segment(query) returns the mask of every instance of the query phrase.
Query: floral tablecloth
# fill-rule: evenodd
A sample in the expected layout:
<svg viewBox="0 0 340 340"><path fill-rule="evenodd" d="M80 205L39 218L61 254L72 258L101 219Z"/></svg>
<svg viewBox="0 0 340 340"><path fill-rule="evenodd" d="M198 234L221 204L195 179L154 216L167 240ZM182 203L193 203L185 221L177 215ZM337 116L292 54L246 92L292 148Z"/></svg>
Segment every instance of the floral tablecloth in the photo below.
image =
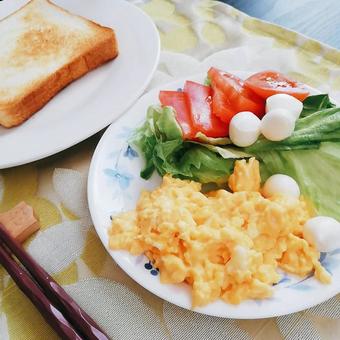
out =
<svg viewBox="0 0 340 340"><path fill-rule="evenodd" d="M33 206L40 220L41 230L25 243L26 248L106 331L114 339L314 339L338 339L340 332L340 295L306 311L276 318L257 320L233 320L205 316L179 308L156 297L131 280L110 258L101 244L93 228L87 205L86 192L86 180L91 157L100 136L96 136L60 154L32 164L0 171L0 212L7 210L23 199ZM273 68L281 71L324 91L329 92L334 99L340 100L340 52L297 33L250 17L225 4L204 0L129 0L153 18L160 32L163 51L158 69L148 89L173 79L206 70L209 65L224 67L228 64L228 70L254 71ZM0 339L53 339L57 337L32 305L19 290L4 270L0 267Z"/></svg>

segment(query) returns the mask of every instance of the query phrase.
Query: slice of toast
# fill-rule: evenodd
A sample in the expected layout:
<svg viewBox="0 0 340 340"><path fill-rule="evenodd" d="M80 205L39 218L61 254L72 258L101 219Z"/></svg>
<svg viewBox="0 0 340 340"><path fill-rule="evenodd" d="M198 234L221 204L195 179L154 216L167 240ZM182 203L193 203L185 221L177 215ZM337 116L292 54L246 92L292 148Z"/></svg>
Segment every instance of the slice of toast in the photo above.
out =
<svg viewBox="0 0 340 340"><path fill-rule="evenodd" d="M74 15L59 7L47 0L32 0L23 7L11 15L0 21L0 125L11 127L21 124L41 108L63 88L91 70L114 58L118 55L118 48L116 38L113 30L99 25L87 19Z"/></svg>

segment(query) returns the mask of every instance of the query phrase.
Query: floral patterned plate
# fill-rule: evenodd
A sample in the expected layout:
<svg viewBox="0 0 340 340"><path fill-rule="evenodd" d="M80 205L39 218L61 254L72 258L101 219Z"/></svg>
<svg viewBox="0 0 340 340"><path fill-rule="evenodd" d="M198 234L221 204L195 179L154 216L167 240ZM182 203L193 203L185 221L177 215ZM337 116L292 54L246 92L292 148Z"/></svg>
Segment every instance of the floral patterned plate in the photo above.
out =
<svg viewBox="0 0 340 340"><path fill-rule="evenodd" d="M146 289L165 300L184 308L191 309L191 300L190 287L185 284L160 284L158 270L152 266L145 256L133 256L124 251L111 251L108 247L108 236L107 231L110 225L110 217L122 211L133 209L143 189L151 190L160 184L161 178L156 173L147 181L139 177L139 173L143 166L143 160L138 151L128 144L129 137L135 128L143 123L146 115L147 106L158 103L159 89L155 89L142 96L127 113L108 128L98 145L92 160L88 182L88 196L91 215L97 232L103 244L112 257L127 274ZM283 274L281 281L274 288L274 293L271 298L262 300L247 300L238 305L231 305L219 300L204 307L195 308L194 311L215 316L244 319L253 319L278 316L295 312L311 307L328 299L340 292L340 249L329 253L321 253L321 262L332 276L332 283L328 285L321 284L312 275L302 278L291 275ZM175 90L182 87L184 83L184 79L162 86L162 89ZM205 75L190 77L193 81L203 82ZM240 72L231 72L243 78L247 77L248 73ZM311 92L317 92L311 88Z"/></svg>

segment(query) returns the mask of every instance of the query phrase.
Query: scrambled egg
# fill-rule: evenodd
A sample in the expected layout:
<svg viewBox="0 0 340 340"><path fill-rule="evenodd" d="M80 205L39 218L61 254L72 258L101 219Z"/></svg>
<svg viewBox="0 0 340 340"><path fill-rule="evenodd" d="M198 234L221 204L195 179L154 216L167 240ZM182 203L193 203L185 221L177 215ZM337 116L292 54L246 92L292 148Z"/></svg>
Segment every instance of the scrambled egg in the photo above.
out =
<svg viewBox="0 0 340 340"><path fill-rule="evenodd" d="M325 283L330 281L330 277L319 261L319 252L302 238L302 227L311 214L304 200L278 195L266 200L260 193L260 177L258 160L250 159L248 163L244 160L236 161L234 172L229 179L229 185L233 193L223 190L212 191L207 194L201 193L201 184L191 181L175 179L170 176L164 176L162 185L152 192L142 192L135 211L126 212L114 217L109 234L111 249L125 249L135 255L145 254L160 271L160 278L162 283L175 283L186 282L192 286L192 306L202 306L220 298L230 303L237 304L246 299L253 298L260 299L272 296L272 285L281 279L276 269L281 268L288 272L303 276L313 271L318 279Z"/></svg>

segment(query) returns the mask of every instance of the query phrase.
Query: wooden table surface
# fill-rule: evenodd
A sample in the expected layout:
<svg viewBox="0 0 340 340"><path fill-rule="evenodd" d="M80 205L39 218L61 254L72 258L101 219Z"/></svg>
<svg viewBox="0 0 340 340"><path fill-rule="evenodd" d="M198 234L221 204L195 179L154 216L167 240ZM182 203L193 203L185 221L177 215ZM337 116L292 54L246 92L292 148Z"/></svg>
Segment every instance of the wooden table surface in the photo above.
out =
<svg viewBox="0 0 340 340"><path fill-rule="evenodd" d="M340 0L261 0L222 0L227 3L242 11L252 16L272 22L276 23L299 32L336 48L340 49Z"/></svg>

